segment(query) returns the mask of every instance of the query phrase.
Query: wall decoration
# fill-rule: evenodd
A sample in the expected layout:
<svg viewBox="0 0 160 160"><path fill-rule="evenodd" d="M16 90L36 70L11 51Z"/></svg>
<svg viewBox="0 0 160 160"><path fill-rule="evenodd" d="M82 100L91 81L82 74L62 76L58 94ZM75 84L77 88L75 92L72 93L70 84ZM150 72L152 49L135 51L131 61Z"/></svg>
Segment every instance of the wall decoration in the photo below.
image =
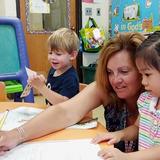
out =
<svg viewBox="0 0 160 160"><path fill-rule="evenodd" d="M93 0L82 0L82 2L91 3L93 3Z"/></svg>
<svg viewBox="0 0 160 160"><path fill-rule="evenodd" d="M51 4L41 1L43 0L29 0L29 5L30 13L50 13L50 6L49 5Z"/></svg>
<svg viewBox="0 0 160 160"><path fill-rule="evenodd" d="M69 27L70 29L70 0L25 0L26 18L27 32L35 34L46 33L51 33L55 30L61 27Z"/></svg>
<svg viewBox="0 0 160 160"><path fill-rule="evenodd" d="M153 26L153 19L151 16L150 18L146 19L148 18L144 18L142 21L142 30L144 30L146 32L150 30L152 30Z"/></svg>
<svg viewBox="0 0 160 160"><path fill-rule="evenodd" d="M129 5L125 7L124 6L123 15L124 20L137 20L139 16L139 11L140 13L138 4L133 4Z"/></svg>
<svg viewBox="0 0 160 160"><path fill-rule="evenodd" d="M115 8L113 12L113 16L118 16L119 12L119 7L118 6L116 7Z"/></svg>
<svg viewBox="0 0 160 160"><path fill-rule="evenodd" d="M146 8L147 8L151 7L152 1L153 0L146 0Z"/></svg>
<svg viewBox="0 0 160 160"><path fill-rule="evenodd" d="M156 30L160 30L160 1L154 1L154 3L153 4L152 0L124 0L114 1L115 0L112 1L111 16L111 36L113 36L119 32L131 32L136 31L146 33L152 32ZM115 14L115 9L118 7L116 6L120 7L118 9L118 14Z"/></svg>

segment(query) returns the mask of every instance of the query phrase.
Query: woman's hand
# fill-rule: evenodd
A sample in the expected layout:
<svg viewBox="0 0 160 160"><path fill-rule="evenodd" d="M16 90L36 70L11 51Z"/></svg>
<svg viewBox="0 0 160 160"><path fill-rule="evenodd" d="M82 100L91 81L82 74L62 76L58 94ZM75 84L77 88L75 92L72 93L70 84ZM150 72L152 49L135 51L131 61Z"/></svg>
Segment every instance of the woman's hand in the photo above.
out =
<svg viewBox="0 0 160 160"><path fill-rule="evenodd" d="M19 134L17 130L15 128L14 130L8 131L0 131L0 156L4 154L6 153L4 152L6 152L18 145L20 143L21 143L19 138Z"/></svg>
<svg viewBox="0 0 160 160"><path fill-rule="evenodd" d="M124 153L117 149L117 148L110 147L106 149L104 149L98 152L98 156L99 156L104 160L128 160L127 153Z"/></svg>
<svg viewBox="0 0 160 160"><path fill-rule="evenodd" d="M122 133L124 133L122 131L118 131L116 132L109 132L102 134L98 135L94 138L92 139L92 143L95 143L96 144L103 141L107 141L107 143L111 145L117 143L122 139L123 135Z"/></svg>

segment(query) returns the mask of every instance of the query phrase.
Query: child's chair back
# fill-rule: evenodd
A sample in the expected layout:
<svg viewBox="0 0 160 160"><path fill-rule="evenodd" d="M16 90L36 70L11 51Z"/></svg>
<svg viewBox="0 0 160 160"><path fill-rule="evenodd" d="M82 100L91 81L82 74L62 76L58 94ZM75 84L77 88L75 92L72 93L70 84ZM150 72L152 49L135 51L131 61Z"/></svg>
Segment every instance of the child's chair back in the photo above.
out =
<svg viewBox="0 0 160 160"><path fill-rule="evenodd" d="M79 84L79 90L82 91L87 85L88 84L80 83Z"/></svg>
<svg viewBox="0 0 160 160"><path fill-rule="evenodd" d="M5 83L0 81L0 101L6 101L7 99L7 97L5 89Z"/></svg>
<svg viewBox="0 0 160 160"><path fill-rule="evenodd" d="M87 88L87 84L83 83L79 83L79 87L80 93L86 86ZM92 111L91 111L84 117L88 118L92 118Z"/></svg>

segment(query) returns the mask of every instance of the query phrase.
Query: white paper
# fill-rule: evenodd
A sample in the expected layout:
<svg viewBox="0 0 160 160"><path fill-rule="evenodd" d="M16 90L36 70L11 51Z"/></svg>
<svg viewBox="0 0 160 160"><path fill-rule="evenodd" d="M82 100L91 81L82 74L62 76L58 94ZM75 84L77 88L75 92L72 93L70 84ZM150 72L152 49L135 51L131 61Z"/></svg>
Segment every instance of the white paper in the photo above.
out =
<svg viewBox="0 0 160 160"><path fill-rule="evenodd" d="M96 119L92 119L88 121L84 122L80 122L69 127L67 128L74 129L87 129L96 128L98 124L98 122L97 124L98 118L94 118Z"/></svg>
<svg viewBox="0 0 160 160"><path fill-rule="evenodd" d="M37 72L34 71L26 67L25 67L27 75L29 78L37 75Z"/></svg>
<svg viewBox="0 0 160 160"><path fill-rule="evenodd" d="M6 119L3 126L2 126L1 130L7 131L20 126L25 123L29 120L36 116L38 114L44 110L42 109L40 109L31 107L27 107L23 106L25 107L21 106L23 107L19 107L15 109L9 111ZM4 113L0 113L0 117L5 113L3 112Z"/></svg>
<svg viewBox="0 0 160 160"><path fill-rule="evenodd" d="M4 156L0 157L1 160L101 160L101 158L97 156L97 154L100 149L99 145L97 144L93 144L91 143L91 139L82 139L80 140L59 140L55 141L39 142L22 144L6 153Z"/></svg>
<svg viewBox="0 0 160 160"><path fill-rule="evenodd" d="M97 28L96 27L93 31L93 35L95 40L97 40L101 38L100 30Z"/></svg>
<svg viewBox="0 0 160 160"><path fill-rule="evenodd" d="M41 0L30 0L30 4L29 2L30 6L29 9L30 7L30 12L33 13L50 13L50 7L49 3L46 3Z"/></svg>
<svg viewBox="0 0 160 160"><path fill-rule="evenodd" d="M20 97L23 98L29 95L30 92L32 87L28 84L27 84L24 89ZM37 75L37 72L34 71L26 67L25 67L28 78L31 78Z"/></svg>
<svg viewBox="0 0 160 160"><path fill-rule="evenodd" d="M24 89L20 97L23 98L29 95L30 92L32 87L30 86L32 85L27 84Z"/></svg>

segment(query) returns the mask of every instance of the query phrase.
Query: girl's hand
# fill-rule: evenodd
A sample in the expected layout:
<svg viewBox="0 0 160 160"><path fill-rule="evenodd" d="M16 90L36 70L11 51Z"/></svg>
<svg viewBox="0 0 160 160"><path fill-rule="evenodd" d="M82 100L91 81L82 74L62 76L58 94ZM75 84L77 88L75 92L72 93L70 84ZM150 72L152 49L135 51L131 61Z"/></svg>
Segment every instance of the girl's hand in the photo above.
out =
<svg viewBox="0 0 160 160"><path fill-rule="evenodd" d="M110 132L98 135L94 138L93 138L91 142L96 144L103 141L109 141L107 143L111 145L117 143L121 140L122 136L122 131L118 131L116 132Z"/></svg>
<svg viewBox="0 0 160 160"><path fill-rule="evenodd" d="M99 156L104 160L128 160L127 157L127 153L124 153L117 149L117 148L110 147L106 149L104 149L98 152L98 156Z"/></svg>

